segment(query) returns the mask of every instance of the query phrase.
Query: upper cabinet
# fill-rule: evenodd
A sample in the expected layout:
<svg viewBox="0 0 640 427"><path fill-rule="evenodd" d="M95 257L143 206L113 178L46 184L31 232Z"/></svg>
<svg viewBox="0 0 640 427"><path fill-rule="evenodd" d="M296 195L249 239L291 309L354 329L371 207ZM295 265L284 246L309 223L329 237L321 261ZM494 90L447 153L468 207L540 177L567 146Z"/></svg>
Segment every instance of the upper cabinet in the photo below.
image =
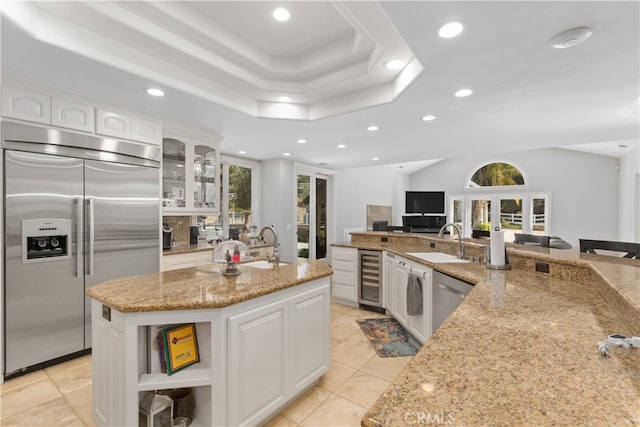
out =
<svg viewBox="0 0 640 427"><path fill-rule="evenodd" d="M8 86L2 86L2 116L23 120L45 124L51 124L51 97L46 95L24 90Z"/></svg>
<svg viewBox="0 0 640 427"><path fill-rule="evenodd" d="M163 191L163 214L186 215L205 215L216 214L220 212L219 151L219 142L217 138L199 135L195 138L191 135L167 131L162 143L163 153L162 171Z"/></svg>
<svg viewBox="0 0 640 427"><path fill-rule="evenodd" d="M92 105L88 102L84 103L77 100L73 100L74 96L59 96L53 88L50 93L39 92L11 86L2 85L2 117L44 124L93 134L130 140L160 146L162 142L163 121L144 118L130 113Z"/></svg>

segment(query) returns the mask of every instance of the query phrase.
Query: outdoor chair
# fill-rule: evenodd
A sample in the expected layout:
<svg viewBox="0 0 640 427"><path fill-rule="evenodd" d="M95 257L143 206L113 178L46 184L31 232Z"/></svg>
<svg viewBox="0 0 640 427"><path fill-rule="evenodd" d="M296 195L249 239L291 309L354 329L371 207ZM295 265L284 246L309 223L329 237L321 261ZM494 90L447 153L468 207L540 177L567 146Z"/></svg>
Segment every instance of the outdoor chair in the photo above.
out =
<svg viewBox="0 0 640 427"><path fill-rule="evenodd" d="M514 236L514 243L519 244L537 246L546 247L550 247L550 236L546 235L535 235L531 234L515 233Z"/></svg>

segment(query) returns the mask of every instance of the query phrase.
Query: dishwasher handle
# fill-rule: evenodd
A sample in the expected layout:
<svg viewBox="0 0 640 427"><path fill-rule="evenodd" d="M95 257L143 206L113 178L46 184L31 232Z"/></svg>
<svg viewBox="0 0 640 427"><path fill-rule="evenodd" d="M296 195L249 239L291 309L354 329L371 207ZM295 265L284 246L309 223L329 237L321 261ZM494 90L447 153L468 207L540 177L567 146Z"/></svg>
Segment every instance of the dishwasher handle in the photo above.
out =
<svg viewBox="0 0 640 427"><path fill-rule="evenodd" d="M441 283L437 286L444 290L448 291L454 294L462 299L464 299L466 295L462 293L461 294L458 290L443 284Z"/></svg>

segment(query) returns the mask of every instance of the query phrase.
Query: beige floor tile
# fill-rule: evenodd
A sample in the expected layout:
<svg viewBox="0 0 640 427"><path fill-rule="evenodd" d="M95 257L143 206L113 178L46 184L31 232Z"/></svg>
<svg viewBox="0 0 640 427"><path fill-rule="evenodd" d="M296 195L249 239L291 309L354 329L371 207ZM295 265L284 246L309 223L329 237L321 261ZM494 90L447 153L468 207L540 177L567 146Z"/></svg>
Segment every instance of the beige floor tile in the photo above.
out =
<svg viewBox="0 0 640 427"><path fill-rule="evenodd" d="M367 408L371 407L389 385L389 382L364 372L359 371L348 379L335 393L336 394L350 401Z"/></svg>
<svg viewBox="0 0 640 427"><path fill-rule="evenodd" d="M278 414L270 420L265 424L264 423L264 427L295 427L299 425L297 424L285 417L279 414Z"/></svg>
<svg viewBox="0 0 640 427"><path fill-rule="evenodd" d="M0 385L0 397L6 393L39 381L49 379L46 375L43 370L33 372L17 377L4 382L4 384Z"/></svg>
<svg viewBox="0 0 640 427"><path fill-rule="evenodd" d="M363 407L336 395L333 394L314 411L300 423L301 426L328 427L334 426L339 427L359 427L361 424L361 420L367 410Z"/></svg>
<svg viewBox="0 0 640 427"><path fill-rule="evenodd" d="M359 369L375 355L375 352L371 346L368 347L360 343L352 343L348 341L344 341L330 349L331 359L337 361L355 369Z"/></svg>
<svg viewBox="0 0 640 427"><path fill-rule="evenodd" d="M357 323L356 322L356 318L358 317L354 317L348 314L344 314L331 322L332 325L336 325L339 324L349 328L353 330L359 329L359 327Z"/></svg>
<svg viewBox="0 0 640 427"><path fill-rule="evenodd" d="M77 390L85 388L92 384L92 368L90 355L75 359L46 368L44 371L63 394L71 393Z"/></svg>
<svg viewBox="0 0 640 427"><path fill-rule="evenodd" d="M92 386L91 385L69 393L65 395L68 402L79 416L85 425L89 425L93 422L92 407Z"/></svg>
<svg viewBox="0 0 640 427"><path fill-rule="evenodd" d="M52 381L47 378L36 382L27 384L21 387L5 393L0 400L0 415L2 418L2 425L4 425L5 419L14 415L25 411L38 405L55 400L62 397L61 393L57 389Z"/></svg>
<svg viewBox="0 0 640 427"><path fill-rule="evenodd" d="M336 340L342 341L350 336L358 329L353 327L355 325L342 323L337 321L333 321L330 325L330 334L331 338L338 339Z"/></svg>
<svg viewBox="0 0 640 427"><path fill-rule="evenodd" d="M328 391L334 392L350 378L357 371L355 369L335 360L330 360L330 368L328 372L320 378L318 385Z"/></svg>
<svg viewBox="0 0 640 427"><path fill-rule="evenodd" d="M281 415L296 423L299 423L314 410L325 400L330 396L330 392L322 388L315 386L303 394L283 410L281 411Z"/></svg>
<svg viewBox="0 0 640 427"><path fill-rule="evenodd" d="M402 370L413 358L413 356L399 357L382 357L376 356L369 360L361 369L361 371L371 374L382 379L390 382L393 381Z"/></svg>
<svg viewBox="0 0 640 427"><path fill-rule="evenodd" d="M33 407L27 411L21 412L9 417L2 419L2 426L6 427L13 426L31 427L40 426L61 426L80 426L84 427L84 423L69 405L64 397L60 396L59 398L47 402Z"/></svg>

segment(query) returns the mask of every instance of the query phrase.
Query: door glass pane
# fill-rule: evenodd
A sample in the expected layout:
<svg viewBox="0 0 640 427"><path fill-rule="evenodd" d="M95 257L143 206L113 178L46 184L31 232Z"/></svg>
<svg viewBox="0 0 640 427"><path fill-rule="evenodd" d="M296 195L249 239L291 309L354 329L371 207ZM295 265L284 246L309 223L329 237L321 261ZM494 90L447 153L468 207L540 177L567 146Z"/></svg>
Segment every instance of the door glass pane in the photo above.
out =
<svg viewBox="0 0 640 427"><path fill-rule="evenodd" d="M251 209L252 192L251 183L252 169L245 167L229 164L229 191L228 198L229 214L228 216L230 235L237 233L230 230L238 230L239 237L241 238L243 233L248 233L252 224Z"/></svg>
<svg viewBox="0 0 640 427"><path fill-rule="evenodd" d="M500 199L500 226L504 233L506 242L514 242L514 233L522 233L522 199Z"/></svg>
<svg viewBox="0 0 640 427"><path fill-rule="evenodd" d="M315 205L316 219L315 223L316 233L316 249L315 258L317 259L326 258L326 226L327 214L326 210L327 190L327 179L316 178L316 201Z"/></svg>
<svg viewBox="0 0 640 427"><path fill-rule="evenodd" d="M539 234L543 235L547 234L546 203L546 198L533 198L532 220L532 224L533 234Z"/></svg>
<svg viewBox="0 0 640 427"><path fill-rule="evenodd" d="M463 212L463 201L460 199L454 199L453 202L452 218L454 223L460 226L461 230L463 230L463 235L464 235Z"/></svg>
<svg viewBox="0 0 640 427"><path fill-rule="evenodd" d="M476 230L491 231L491 201L484 199L471 200L471 220L472 230Z"/></svg>
<svg viewBox="0 0 640 427"><path fill-rule="evenodd" d="M298 175L297 180L297 251L299 257L308 258L309 256L309 239L310 191L310 176Z"/></svg>
<svg viewBox="0 0 640 427"><path fill-rule="evenodd" d="M194 207L199 208L216 208L216 179L215 175L216 169L215 150L210 147L202 145L196 145L194 148Z"/></svg>
<svg viewBox="0 0 640 427"><path fill-rule="evenodd" d="M162 207L185 207L185 144L175 139L165 138L163 141L163 155L162 159L163 177L163 190Z"/></svg>

